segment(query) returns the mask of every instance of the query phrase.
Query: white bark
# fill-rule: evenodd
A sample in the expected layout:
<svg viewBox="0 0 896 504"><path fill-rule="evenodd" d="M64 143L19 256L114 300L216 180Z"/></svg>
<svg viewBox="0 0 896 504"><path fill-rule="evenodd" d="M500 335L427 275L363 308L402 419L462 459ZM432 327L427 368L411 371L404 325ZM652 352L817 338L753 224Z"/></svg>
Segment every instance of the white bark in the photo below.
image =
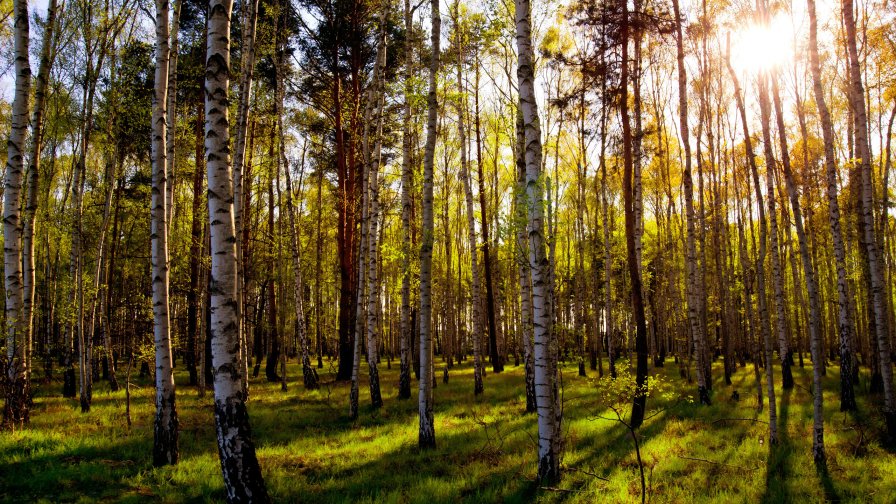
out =
<svg viewBox="0 0 896 504"><path fill-rule="evenodd" d="M232 11L232 0L211 0L209 4L205 89L205 112L206 116L205 135L206 162L208 177L208 200L211 266L209 287L211 320L210 324L217 441L228 502L268 502L268 498L252 441L242 382L245 378L239 355L239 306L237 298L236 238L233 211L233 181L229 148L228 92L230 69L230 19Z"/></svg>
<svg viewBox="0 0 896 504"><path fill-rule="evenodd" d="M239 355L244 374L248 378L249 349L243 315L245 309L243 268L245 267L241 240L243 227L242 219L243 191L242 185L243 169L246 163L246 141L248 130L250 107L255 61L255 45L258 4L259 0L250 0L244 4L243 34L245 38L241 50L241 75L239 87L233 166L233 198L237 263L237 299L239 306L238 332L239 336ZM248 392L248 380L243 382L244 392Z"/></svg>
<svg viewBox="0 0 896 504"><path fill-rule="evenodd" d="M379 221L379 182L378 178L382 141L384 94L381 72L385 64L386 53L384 28L381 28L378 43L372 83L369 98L372 106L376 102L376 117L375 146L372 151L368 148L366 160L368 167L368 186L367 190L369 207L367 239L368 243L367 258L367 282L368 286L367 303L367 359L369 375L369 388L372 407L377 408L382 407L378 369L378 348L379 292L378 269L379 241L377 232Z"/></svg>
<svg viewBox="0 0 896 504"><path fill-rule="evenodd" d="M461 45L462 35L456 32L457 48L460 54L457 66L457 76L459 91L459 95L457 107L458 119L458 130L460 145L460 176L462 180L464 190L468 237L470 244L471 272L472 272L471 293L473 328L472 340L473 346L474 381L474 395L482 394L483 390L483 367L482 348L483 320L481 306L481 282L479 269L478 244L475 226L474 203L471 180L468 163L467 134L465 117L467 109L466 94L462 71L463 63L463 49ZM459 30L460 17L459 10L455 11L455 30ZM459 4L455 3L456 9Z"/></svg>
<svg viewBox="0 0 896 504"><path fill-rule="evenodd" d="M814 0L808 0L809 26L809 56L815 100L821 122L825 156L825 174L829 221L836 265L838 300L838 329L841 363L841 411L856 409L852 378L854 357L852 352L853 340L853 325L850 315L845 246L841 227L837 183L836 156L834 150L834 135L831 117L824 95L817 44L817 20Z"/></svg>
<svg viewBox="0 0 896 504"><path fill-rule="evenodd" d="M31 84L31 72L29 60L29 20L26 0L14 0L14 38L15 92L11 111L12 121L7 148L7 160L4 178L3 211L4 261L4 284L6 292L5 311L7 346L7 393L4 415L6 422L18 424L28 421L27 374L27 326L25 321L22 261L22 233L20 201L23 178L25 143L29 121L29 96Z"/></svg>
<svg viewBox="0 0 896 504"><path fill-rule="evenodd" d="M156 413L154 432L153 463L157 466L176 463L178 458L178 422L175 404L175 390L169 320L169 274L167 236L167 152L166 147L167 125L167 87L169 59L169 5L167 0L156 0L156 18L155 87L153 96L151 157L152 165L151 216L152 302L155 351Z"/></svg>
<svg viewBox="0 0 896 504"><path fill-rule="evenodd" d="M851 0L842 0L841 5L846 32L847 52L849 57L848 68L850 83L850 99L854 113L856 151L859 159L857 168L860 173L860 215L864 242L866 249L865 259L871 280L870 290L874 321L884 393L884 412L889 437L896 437L896 393L893 388L893 378L887 320L886 289L884 282L883 268L875 230L874 214L874 194L872 178L871 157L868 142L868 127L867 114L856 40L856 24Z"/></svg>
<svg viewBox="0 0 896 504"><path fill-rule="evenodd" d="M30 387L31 360L34 329L33 321L36 277L35 272L35 252L34 247L35 224L37 209L37 196L39 189L39 176L44 112L50 71L54 62L56 52L54 47L56 28L57 0L50 0L46 21L34 96L34 107L31 123L32 134L30 143L29 162L26 175L27 181L27 189L24 203L23 228L23 296L24 319L26 326L26 374L27 378L26 385Z"/></svg>
<svg viewBox="0 0 896 504"><path fill-rule="evenodd" d="M826 458L824 445L822 368L824 364L821 346L821 311L816 274L810 254L807 235L804 226L799 200L799 191L792 174L786 138L786 132L781 102L776 82L772 82L773 99L782 157L782 169L793 213L793 217L798 239L800 256L803 265L804 277L809 299L809 327L810 349L813 365L813 443L812 450L815 463L822 466L826 464Z"/></svg>
<svg viewBox="0 0 896 504"><path fill-rule="evenodd" d="M678 0L673 0L676 22L676 36L678 67L678 87L680 115L680 132L684 148L685 168L682 176L683 180L687 230L686 247L686 261L687 279L686 286L688 319L693 337L699 398L701 403L709 404L706 370L707 368L704 358L706 354L702 309L703 305L699 266L697 262L696 240L696 220L693 198L693 180L692 176L689 131L687 117L687 88L681 27L681 19Z"/></svg>
<svg viewBox="0 0 896 504"><path fill-rule="evenodd" d="M410 224L412 180L411 167L411 108L410 101L412 90L410 80L413 53L412 44L406 42L405 47L403 69L405 82L403 112L401 191L402 255L401 307L400 318L400 354L399 399L410 399L411 338L412 332L410 318L411 235ZM413 33L413 18L409 0L404 0L404 25L407 34Z"/></svg>
<svg viewBox="0 0 896 504"><path fill-rule="evenodd" d="M531 9L529 0L516 0L515 7L516 37L518 52L518 65L519 99L524 125L526 176L526 193L528 209L529 263L532 288L534 335L534 372L539 435L538 446L538 480L551 482L559 480L561 441L559 397L557 374L557 343L552 331L550 288L550 264L545 252L543 205L544 179L542 172L542 151L540 126L534 87L534 62L531 31Z"/></svg>
<svg viewBox="0 0 896 504"><path fill-rule="evenodd" d="M429 88L427 100L427 129L424 153L423 194L422 209L422 236L420 252L420 317L419 322L420 340L418 408L419 412L419 426L418 445L422 448L435 448L435 436L433 410L432 345L431 322L432 315L431 284L432 256L434 237L433 194L433 169L437 130L438 107L437 94L437 77L439 66L441 21L439 0L431 0L431 58L429 72Z"/></svg>

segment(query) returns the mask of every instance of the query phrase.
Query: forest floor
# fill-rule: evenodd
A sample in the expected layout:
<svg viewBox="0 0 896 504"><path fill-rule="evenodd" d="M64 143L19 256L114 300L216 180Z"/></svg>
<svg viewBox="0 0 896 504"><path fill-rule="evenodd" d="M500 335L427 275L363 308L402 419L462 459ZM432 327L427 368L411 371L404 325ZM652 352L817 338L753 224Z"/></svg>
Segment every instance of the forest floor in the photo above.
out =
<svg viewBox="0 0 896 504"><path fill-rule="evenodd" d="M324 363L321 390L306 392L301 385L298 365L290 364L288 392L260 377L251 382L249 408L253 433L268 490L276 502L367 502L381 504L397 502L640 502L640 473L631 435L601 400L595 370L579 378L575 362L562 365L565 445L563 481L550 490L534 485L537 429L535 415L526 414L522 367L510 363L502 374L487 373L484 396L474 398L470 363L451 369L449 384L442 383L442 363L439 359L435 395L436 451L420 453L417 448L416 381L411 401L396 401L398 364L380 366L385 407L371 412L366 381L361 388L361 412L357 423L347 420L349 383L333 383L333 365ZM825 476L815 471L811 455L812 403L810 392L811 366L793 368L797 386L787 394L778 390L780 444L770 452L766 411L757 412L753 366L737 369L731 386L724 385L720 359L715 363L713 403L709 408L680 398L697 392L679 376L679 367L670 361L659 371L668 388L665 394L648 399L648 419L639 431L648 502L896 502L896 453L880 446L882 424L876 404L861 390L859 414L839 413L838 368L830 366L824 381L825 431L829 470ZM111 392L105 382L95 384L92 412L81 415L77 400L60 398L60 383L39 385L30 427L16 432L0 432L0 501L17 502L184 502L221 501L224 495L216 447L211 393L200 399L182 370L177 375L177 405L180 421L180 462L174 467L152 468L151 455L154 391L150 379L132 379L131 428L125 422L125 391Z"/></svg>

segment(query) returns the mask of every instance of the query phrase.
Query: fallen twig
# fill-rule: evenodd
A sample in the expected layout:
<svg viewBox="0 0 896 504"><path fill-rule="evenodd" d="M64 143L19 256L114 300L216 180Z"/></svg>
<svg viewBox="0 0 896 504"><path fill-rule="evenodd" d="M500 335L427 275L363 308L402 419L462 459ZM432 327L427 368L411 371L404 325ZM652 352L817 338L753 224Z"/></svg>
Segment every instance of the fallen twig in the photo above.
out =
<svg viewBox="0 0 896 504"><path fill-rule="evenodd" d="M706 459L691 457L683 456L679 455L676 457L683 459L708 463L710 464L724 466L744 470L756 471L758 468L752 468L734 465L718 462Z"/></svg>
<svg viewBox="0 0 896 504"><path fill-rule="evenodd" d="M598 479L600 480L609 482L609 479L601 476L595 473L587 471L586 470L572 467L566 467L565 469L569 471L579 472Z"/></svg>
<svg viewBox="0 0 896 504"><path fill-rule="evenodd" d="M715 424L724 421L744 421L761 423L768 424L768 422L760 419L744 418L723 418L715 420L710 424Z"/></svg>

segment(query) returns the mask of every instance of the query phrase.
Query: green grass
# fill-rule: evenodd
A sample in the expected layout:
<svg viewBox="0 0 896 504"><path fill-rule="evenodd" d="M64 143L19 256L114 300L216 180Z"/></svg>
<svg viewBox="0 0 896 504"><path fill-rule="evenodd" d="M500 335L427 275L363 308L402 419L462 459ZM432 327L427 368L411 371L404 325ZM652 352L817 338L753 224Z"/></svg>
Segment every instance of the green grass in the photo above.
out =
<svg viewBox="0 0 896 504"><path fill-rule="evenodd" d="M525 414L522 367L509 366L504 374L487 374L484 397L473 398L471 367L453 368L448 385L441 382L441 360L435 397L437 449L426 453L417 451L416 391L411 401L396 401L397 362L387 371L385 359L380 366L385 408L371 412L366 384L362 384L360 419L354 423L347 419L348 383L334 383L331 364L321 375L325 386L314 392L303 391L298 366L290 365L288 393L260 379L251 381L250 417L264 476L274 501L402 503L467 502L640 502L639 472L630 435L619 423L598 418L609 413L598 402L596 371L580 379L572 362L564 366L564 478L555 490L540 489L534 484L536 417ZM860 414L839 413L837 368L831 366L825 379L825 422L829 472L824 478L815 471L810 452L812 420L810 368L794 368L797 387L788 394L778 393L781 445L769 451L765 411L757 413L752 368L737 369L730 387L723 385L718 361L712 407L651 397L648 407L661 409L640 430L649 502L818 502L838 499L843 502L896 502L896 454L881 447L879 400L860 393ZM0 502L199 502L224 500L223 484L218 465L211 394L202 399L185 384L186 374L177 374L180 421L180 462L176 467L154 468L150 464L154 394L150 380L136 380L132 386L132 428L126 428L124 392L111 393L105 383L96 384L92 413L81 415L77 401L59 397L59 383L39 386L29 428L0 434ZM670 362L660 371L680 394L696 395L696 387L679 378L677 366ZM739 390L740 401L731 400L732 390Z"/></svg>

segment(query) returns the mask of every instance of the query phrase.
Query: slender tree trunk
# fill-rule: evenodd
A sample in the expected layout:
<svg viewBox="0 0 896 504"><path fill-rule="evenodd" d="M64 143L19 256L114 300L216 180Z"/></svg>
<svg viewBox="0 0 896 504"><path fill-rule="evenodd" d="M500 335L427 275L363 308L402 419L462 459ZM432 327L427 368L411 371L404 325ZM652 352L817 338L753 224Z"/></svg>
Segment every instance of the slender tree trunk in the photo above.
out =
<svg viewBox="0 0 896 504"><path fill-rule="evenodd" d="M823 90L817 40L817 23L815 0L807 0L809 19L809 59L815 100L821 122L825 156L825 169L829 220L836 264L838 300L838 330L840 354L840 411L853 411L857 408L855 400L853 381L852 382L854 356L852 352L853 344L853 325L850 312L845 248L840 218L840 210L837 185L836 155L834 149L834 134L832 121Z"/></svg>
<svg viewBox="0 0 896 504"><path fill-rule="evenodd" d="M3 211L5 311L7 345L6 368L7 391L4 412L4 422L13 425L20 425L29 421L28 394L27 345L28 329L24 311L22 257L21 193L23 178L25 143L29 121L29 96L31 85L31 72L29 60L29 18L26 0L14 0L14 40L15 89L11 113L12 121L7 149L7 160L4 178Z"/></svg>
<svg viewBox="0 0 896 504"><path fill-rule="evenodd" d="M233 185L234 201L233 206L237 244L237 301L239 305L238 325L239 343L239 355L246 377L242 384L244 392L248 393L248 373L249 357L248 338L244 320L246 312L245 303L247 253L245 244L238 239L244 235L244 219L248 217L244 204L250 200L244 196L243 180L248 178L248 173L243 173L247 163L246 142L248 131L252 90L255 62L255 42L259 0L250 0L244 4L242 32L244 36L241 51L239 94L238 99L235 141L233 161ZM250 144L248 155L252 155Z"/></svg>
<svg viewBox="0 0 896 504"><path fill-rule="evenodd" d="M380 408L383 403L381 395L378 368L378 324L379 290L378 269L379 241L377 232L379 220L379 182L378 177L382 143L384 104L385 98L381 72L385 65L386 55L385 28L381 26L377 48L376 59L369 98L372 108L376 109L376 124L374 150L369 149L369 141L365 158L368 166L369 229L368 233L367 270L368 279L367 316L367 357L371 403L373 408ZM380 16L380 23L384 23L384 16Z"/></svg>
<svg viewBox="0 0 896 504"><path fill-rule="evenodd" d="M458 129L460 145L460 174L464 191L468 238L470 245L471 272L472 276L471 291L473 332L471 336L473 346L474 362L474 396L482 393L484 389L483 382L482 334L483 330L481 307L481 283L479 266L477 237L476 233L472 187L468 164L467 135L465 117L467 112L466 91L464 84L462 68L465 62L463 55L464 49L461 44L462 35L455 32L458 54L457 70L458 90L459 94L457 106L458 120ZM460 22L459 4L455 3L455 28Z"/></svg>
<svg viewBox="0 0 896 504"><path fill-rule="evenodd" d="M821 376L824 357L821 348L821 311L816 274L810 255L807 234L804 227L799 200L799 190L795 184L791 169L781 102L777 84L773 80L772 85L773 98L782 159L782 169L790 200L796 229L809 301L809 326L810 348L813 364L813 420L814 418L812 456L817 466L826 467L823 420L823 390Z"/></svg>
<svg viewBox="0 0 896 504"><path fill-rule="evenodd" d="M403 70L405 82L402 125L403 129L402 136L401 199L402 245L401 304L400 323L400 367L398 399L409 399L411 394L410 368L411 364L411 341L412 331L410 317L411 250L410 245L411 237L410 226L412 179L411 140L411 97L412 91L410 78L412 71L413 44L405 43ZM410 6L410 0L404 0L404 21L405 31L409 34L413 32L413 13Z"/></svg>
<svg viewBox="0 0 896 504"><path fill-rule="evenodd" d="M629 15L626 0L622 0L619 5L622 12L622 48L620 113L622 125L624 174L622 183L625 211L627 261L629 277L631 284L631 300L636 329L635 341L637 358L636 371L636 383L638 390L633 399L632 412L629 423L634 428L640 427L644 419L647 395L647 334L639 251L640 240L638 228L640 219L635 216L640 210L640 203L636 203L633 187L632 135L628 107L628 87L629 67L628 63Z"/></svg>
<svg viewBox="0 0 896 504"><path fill-rule="evenodd" d="M284 167L286 178L286 204L289 217L290 233L289 239L294 271L294 293L296 324L296 337L298 342L302 366L304 388L308 390L319 389L319 381L317 373L310 361L310 345L307 335L304 308L303 283L297 219L293 201L293 192L290 169L286 160L285 151L283 147L284 136L281 128L280 137L281 146L280 153L281 162ZM278 119L279 127L282 128L282 82L281 85ZM302 170L304 171L305 146L303 146L302 157Z"/></svg>
<svg viewBox="0 0 896 504"><path fill-rule="evenodd" d="M420 372L418 402L419 410L419 427L418 446L423 449L430 449L435 447L433 404L432 339L431 326L432 315L431 284L432 256L434 238L433 207L433 170L437 131L437 121L439 109L437 98L437 76L439 68L441 21L439 0L431 0L431 58L429 72L429 88L427 100L427 131L424 155L423 194L422 210L423 216L420 255L420 313L419 318L420 344Z"/></svg>
<svg viewBox="0 0 896 504"><path fill-rule="evenodd" d="M770 130L771 115L768 93L769 76L766 72L759 76L759 98L761 113L761 122L766 170L767 199L770 243L769 243L775 311L775 325L778 342L779 359L781 364L782 376L782 386L784 390L792 389L794 385L790 363L790 352L786 327L786 317L784 291L784 283L780 250L774 180L777 167Z"/></svg>
<svg viewBox="0 0 896 504"><path fill-rule="evenodd" d="M534 62L531 32L531 8L529 0L515 0L516 39L518 51L518 64L519 102L523 118L525 146L526 181L526 194L528 210L529 264L532 287L534 334L534 376L538 417L538 481L553 483L560 480L561 430L561 411L559 405L559 386L557 374L557 343L552 328L549 288L550 266L545 250L542 207L545 180L542 174L542 151L540 126L534 87Z"/></svg>
<svg viewBox="0 0 896 504"><path fill-rule="evenodd" d="M34 333L34 308L36 277L35 270L35 247L34 243L36 214L38 209L37 196L40 189L40 162L44 114L50 72L56 56L56 27L57 0L50 0L48 7L34 97L34 108L31 120L31 137L28 166L26 175L27 185L25 200L23 206L23 222L22 251L24 275L23 280L23 303L25 330L25 348L26 398L30 391L30 382L32 369L31 362Z"/></svg>
<svg viewBox="0 0 896 504"><path fill-rule="evenodd" d="M193 195L191 219L191 236L189 253L190 257L190 285L187 294L187 345L185 362L189 376L189 385L198 385L197 362L197 340L201 334L198 327L201 314L201 295L202 287L200 283L201 269L201 255L204 243L203 234L203 218L202 211L203 199L204 153L204 108L203 103L198 103L196 119L196 145L195 168L193 180Z"/></svg>
<svg viewBox="0 0 896 504"><path fill-rule="evenodd" d="M166 196L166 220L167 228L166 232L170 235L170 228L173 221L174 209L176 201L174 197L176 157L175 159L177 113L176 109L177 87L177 67L179 44L180 17L182 0L174 0L173 13L170 30L169 62L167 80L166 139L166 177L168 190Z"/></svg>
<svg viewBox="0 0 896 504"><path fill-rule="evenodd" d="M887 316L883 268L875 232L872 171L868 139L867 115L862 80L859 65L856 36L856 23L854 18L852 1L842 0L841 5L846 33L846 43L849 57L848 66L850 82L850 97L854 118L857 158L857 167L860 177L860 210L861 230L867 252L864 256L871 281L869 287L871 294L872 312L879 357L884 396L884 414L889 438L896 439L896 394L893 389L893 377Z"/></svg>
<svg viewBox="0 0 896 504"><path fill-rule="evenodd" d="M169 6L167 0L156 0L156 44L155 90L153 95L152 142L151 252L152 261L153 319L155 348L156 414L154 429L153 464L157 466L178 463L178 420L175 403L175 390L169 320L169 288L167 204L167 177L166 126L167 86L169 58Z"/></svg>
<svg viewBox="0 0 896 504"><path fill-rule="evenodd" d="M730 56L726 54L726 65L732 80L739 115L744 132L744 146L753 182L759 216L759 247L756 261L757 297L760 319L760 330L762 335L769 407L769 444L777 444L777 423L776 400L773 373L773 349L769 317L766 297L765 272L764 273L767 242L767 228L764 205L751 137L748 125L744 101L736 74L730 63Z"/></svg>
<svg viewBox="0 0 896 504"><path fill-rule="evenodd" d="M691 170L691 160L687 105L687 81L684 63L684 51L681 25L682 21L678 0L672 0L676 22L676 38L678 66L678 81L681 135L684 148L685 167L682 176L683 180L687 230L686 249L688 317L694 342L694 353L696 357L696 364L699 400L703 404L710 405L706 372L707 364L703 361L706 355L705 338L702 314L702 293L699 288L701 275L697 259L696 240L696 221L693 198L693 182Z"/></svg>
<svg viewBox="0 0 896 504"><path fill-rule="evenodd" d="M516 147L517 181L515 204L516 232L516 258L518 266L518 275L520 287L520 336L522 340L524 355L525 386L526 394L526 413L533 413L537 411L534 371L534 324L532 318L532 301L531 278L529 271L529 256L526 185L525 133L522 112L518 107L516 115L516 132L517 136Z"/></svg>
<svg viewBox="0 0 896 504"><path fill-rule="evenodd" d="M239 333L239 306L237 299L236 237L233 214L233 182L229 151L228 91L230 71L230 21L232 10L232 0L211 0L208 10L208 27L205 88L206 94L206 164L208 172L208 208L210 219L211 266L209 287L211 296L210 322L214 383L216 434L228 503L269 501L252 440L242 381L246 378L238 355Z"/></svg>

